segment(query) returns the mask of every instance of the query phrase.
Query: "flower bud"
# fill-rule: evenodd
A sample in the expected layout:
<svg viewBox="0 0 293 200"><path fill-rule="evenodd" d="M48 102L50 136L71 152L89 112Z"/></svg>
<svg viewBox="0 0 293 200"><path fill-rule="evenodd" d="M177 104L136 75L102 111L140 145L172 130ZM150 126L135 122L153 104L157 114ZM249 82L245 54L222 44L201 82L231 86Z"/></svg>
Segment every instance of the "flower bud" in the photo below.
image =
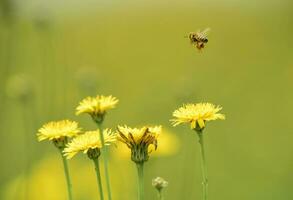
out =
<svg viewBox="0 0 293 200"><path fill-rule="evenodd" d="M164 179L160 177L157 177L153 179L152 182L152 186L154 187L159 191L160 191L164 188L168 186L168 182L164 180Z"/></svg>

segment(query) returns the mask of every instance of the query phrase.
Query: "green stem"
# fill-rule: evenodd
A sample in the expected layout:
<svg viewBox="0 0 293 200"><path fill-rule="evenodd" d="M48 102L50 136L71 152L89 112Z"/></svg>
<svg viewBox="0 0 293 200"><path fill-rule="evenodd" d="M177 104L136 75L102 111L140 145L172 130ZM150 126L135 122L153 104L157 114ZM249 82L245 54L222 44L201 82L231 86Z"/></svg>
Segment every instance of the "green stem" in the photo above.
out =
<svg viewBox="0 0 293 200"><path fill-rule="evenodd" d="M108 150L106 146L105 147L105 143L102 127L102 123L97 123L99 131L100 131L100 138L102 145L102 150L101 148L103 159L104 157L104 167L105 173L106 183L108 198L110 200L112 199L111 190L109 174L108 165Z"/></svg>
<svg viewBox="0 0 293 200"><path fill-rule="evenodd" d="M72 186L69 174L68 165L66 158L63 156L62 149L59 149L62 157L64 167L64 171L66 179L67 187L68 195L68 199L70 200L74 199L72 197Z"/></svg>
<svg viewBox="0 0 293 200"><path fill-rule="evenodd" d="M163 200L164 198L162 192L162 190L158 190L158 200Z"/></svg>
<svg viewBox="0 0 293 200"><path fill-rule="evenodd" d="M95 167L97 179L98 184L100 193L100 200L104 200L104 198L102 186L102 182L100 172L99 162L98 158L94 159L93 160L93 161L95 165Z"/></svg>
<svg viewBox="0 0 293 200"><path fill-rule="evenodd" d="M200 131L198 132L200 148L201 156L201 166L203 182L202 181L203 187L203 200L207 200L208 198L208 186L207 169L206 160L205 156L204 143L203 135L202 131Z"/></svg>
<svg viewBox="0 0 293 200"><path fill-rule="evenodd" d="M143 170L144 164L142 163L136 163L137 167L138 177L138 200L143 200L144 198L143 199L144 195L144 179Z"/></svg>

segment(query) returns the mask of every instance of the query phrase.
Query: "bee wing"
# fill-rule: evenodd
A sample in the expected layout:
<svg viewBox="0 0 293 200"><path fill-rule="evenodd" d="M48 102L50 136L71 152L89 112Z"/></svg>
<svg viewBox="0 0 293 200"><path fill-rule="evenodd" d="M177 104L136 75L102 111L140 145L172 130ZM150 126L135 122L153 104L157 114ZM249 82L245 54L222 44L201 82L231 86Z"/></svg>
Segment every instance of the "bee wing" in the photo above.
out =
<svg viewBox="0 0 293 200"><path fill-rule="evenodd" d="M209 28L205 28L207 29L204 29L201 33L202 36L206 37L210 31L212 29Z"/></svg>

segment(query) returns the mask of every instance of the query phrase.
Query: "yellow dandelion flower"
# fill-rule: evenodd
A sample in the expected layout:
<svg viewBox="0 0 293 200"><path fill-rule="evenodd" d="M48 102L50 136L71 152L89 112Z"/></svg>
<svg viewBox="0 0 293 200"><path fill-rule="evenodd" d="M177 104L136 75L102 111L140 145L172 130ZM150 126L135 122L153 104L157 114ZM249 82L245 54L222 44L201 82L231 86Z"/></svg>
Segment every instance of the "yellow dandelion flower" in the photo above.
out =
<svg viewBox="0 0 293 200"><path fill-rule="evenodd" d="M148 151L152 153L152 157L165 157L172 156L177 154L180 148L181 144L177 134L174 133L164 128L161 133L159 137L160 137L159 144L160 148L159 148L155 150L155 148L153 144L148 147ZM117 159L123 160L128 159L130 154L130 149L123 143L121 142L117 144L117 148L112 149L112 153L116 158Z"/></svg>
<svg viewBox="0 0 293 200"><path fill-rule="evenodd" d="M149 146L153 145L155 150L157 149L157 139L161 132L161 126L148 127L136 128L132 128L125 126L118 126L118 133L119 135L118 140L126 144L131 150L131 160L137 163L142 163L148 160L150 151L149 150Z"/></svg>
<svg viewBox="0 0 293 200"><path fill-rule="evenodd" d="M119 100L117 98L110 95L111 96L105 96L101 95L100 97L99 95L95 97L88 97L84 99L80 102L78 107L76 109L76 115L81 115L79 114L85 113L90 114L95 120L102 121L105 114L107 110L114 108L116 108L115 107Z"/></svg>
<svg viewBox="0 0 293 200"><path fill-rule="evenodd" d="M79 152L87 153L90 158L93 158L89 155L89 151L92 155L92 153L96 154L91 156L98 157L100 154L100 149L102 148L102 144L100 138L100 132L101 131L97 130L95 131L88 131L83 134L76 137L69 143L66 146L66 147L63 152L65 156L69 159L76 155ZM103 132L105 141L105 145L109 145L114 142L116 141L116 135L112 133L113 132L109 129L105 129ZM90 151L90 150L94 150L95 151Z"/></svg>
<svg viewBox="0 0 293 200"><path fill-rule="evenodd" d="M178 109L173 112L173 117L175 117L175 119L170 120L173 122L173 126L176 126L183 123L190 123L191 125L191 129L201 130L205 127L205 123L208 121L220 119L223 120L225 119L225 115L218 113L222 108L223 107L212 105L214 104L208 103L200 103L196 104L190 104L184 105Z"/></svg>
<svg viewBox="0 0 293 200"><path fill-rule="evenodd" d="M53 121L46 124L38 130L37 136L39 141L46 140L46 139L51 140L55 140L73 137L79 134L81 129L80 129L77 122L68 120L63 120L59 121Z"/></svg>

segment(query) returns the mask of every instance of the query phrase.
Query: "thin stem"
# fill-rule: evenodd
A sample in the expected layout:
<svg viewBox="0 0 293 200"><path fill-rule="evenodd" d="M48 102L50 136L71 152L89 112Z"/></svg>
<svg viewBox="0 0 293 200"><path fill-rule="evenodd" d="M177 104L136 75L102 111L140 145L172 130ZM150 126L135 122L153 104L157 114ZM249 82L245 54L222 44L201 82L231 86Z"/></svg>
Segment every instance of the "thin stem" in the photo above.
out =
<svg viewBox="0 0 293 200"><path fill-rule="evenodd" d="M100 193L100 200L104 200L103 190L102 188L102 184L100 172L99 162L98 158L94 159L93 160L93 161L95 165L95 167L97 179L98 184Z"/></svg>
<svg viewBox="0 0 293 200"><path fill-rule="evenodd" d="M101 123L97 123L99 131L100 131L100 138L102 145L102 150L101 148L103 159L104 157L104 167L105 173L106 183L108 198L110 200L112 199L111 190L109 174L108 167L108 150L106 146L105 147L105 142L102 128L102 124Z"/></svg>
<svg viewBox="0 0 293 200"><path fill-rule="evenodd" d="M138 200L143 200L144 198L143 199L144 195L144 179L143 170L144 164L142 163L137 163L136 166L137 164L138 180Z"/></svg>
<svg viewBox="0 0 293 200"><path fill-rule="evenodd" d="M74 199L72 197L72 186L69 174L68 165L66 158L64 157L62 153L62 149L60 149L60 151L62 158L64 167L64 171L66 179L67 187L68 195L68 199L70 200Z"/></svg>
<svg viewBox="0 0 293 200"><path fill-rule="evenodd" d="M31 128L30 123L32 119L26 114L28 114L27 110L28 104L25 103L28 103L22 100L21 100L20 105L22 109L22 114L23 118L22 123L23 121L23 129L25 133L25 138L24 143L25 141L25 147L23 152L26 154L25 165L24 169L25 175L24 173L25 179L25 186L24 195L26 199L29 199L29 192L30 194L29 187L29 183L30 169L32 161L32 150L31 139L32 139L30 134L32 129Z"/></svg>
<svg viewBox="0 0 293 200"><path fill-rule="evenodd" d="M200 131L198 132L200 148L201 156L201 165L202 173L203 183L202 181L203 187L203 200L207 200L208 198L208 183L207 172L207 168L205 156L204 146L204 142L203 135L202 131Z"/></svg>
<svg viewBox="0 0 293 200"><path fill-rule="evenodd" d="M164 199L163 195L162 190L158 190L158 200L163 200Z"/></svg>

